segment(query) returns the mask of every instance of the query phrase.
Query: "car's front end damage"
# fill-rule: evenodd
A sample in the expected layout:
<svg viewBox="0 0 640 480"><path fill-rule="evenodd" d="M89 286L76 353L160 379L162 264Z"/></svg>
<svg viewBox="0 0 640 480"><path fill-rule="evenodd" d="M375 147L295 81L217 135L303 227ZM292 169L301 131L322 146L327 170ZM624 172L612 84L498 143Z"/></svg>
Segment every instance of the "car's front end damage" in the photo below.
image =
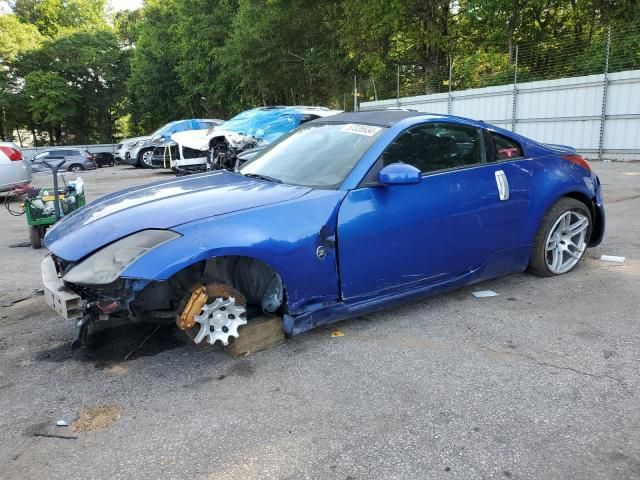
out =
<svg viewBox="0 0 640 480"><path fill-rule="evenodd" d="M105 197L66 217L50 230L44 242L52 253L42 261L42 275L46 301L56 312L76 325L74 346L81 346L91 326L106 326L124 322L176 323L196 343L219 341L226 345L246 319L268 313L284 314L286 310L283 280L268 263L268 258L246 256L248 247L241 243L255 241L259 231L266 241L275 234L258 226L258 221L246 219L250 211L263 218L264 207L303 197L310 189L263 182L227 172L191 176L134 188ZM231 250L228 244L233 238L238 242Z"/></svg>
<svg viewBox="0 0 640 480"><path fill-rule="evenodd" d="M90 327L96 323L103 324L121 321L163 323L174 323L197 344L205 342L211 345L219 341L224 345L228 344L231 337L238 337L238 327L247 323L247 318L265 313L274 313L280 310L284 301L284 287L280 277L264 264L248 258L224 257L198 262L176 273L166 280L154 280L120 277L109 283L80 284L68 281L77 277L73 270L89 271L86 261L76 265L67 264L51 254L41 261L46 303L64 318L75 322L75 333L72 347L77 348L84 344ZM87 281L96 282L103 273L97 272ZM87 260L95 266L94 260Z"/></svg>
<svg viewBox="0 0 640 480"><path fill-rule="evenodd" d="M199 173L210 170L219 170L223 169L233 171L240 166L238 156L243 152L266 144L266 140L254 136L225 130L221 127L216 127L209 132L205 138L198 132L181 132L172 136L173 144L176 145L171 165L177 175L184 175L192 173ZM158 150L158 162L166 162L167 152Z"/></svg>
<svg viewBox="0 0 640 480"><path fill-rule="evenodd" d="M41 265L46 301L54 310L67 319L77 321L76 336L74 344L78 345L84 341L88 327L92 322L112 320L120 318L136 321L165 321L173 318L180 299L175 296L186 289L179 280L190 272L178 275L169 282L155 282L147 280L123 277L122 274L131 263L152 249L181 236L169 230L155 230L149 229L127 236L98 250L81 261L69 262L53 254L44 258Z"/></svg>
<svg viewBox="0 0 640 480"><path fill-rule="evenodd" d="M177 158L171 162L173 168L179 176L213 170L237 170L246 160L242 154L247 151L265 147L304 123L322 117L334 115L341 112L321 107L262 107L243 112L230 120L207 131L187 131L174 134L171 138L177 145L176 154Z"/></svg>

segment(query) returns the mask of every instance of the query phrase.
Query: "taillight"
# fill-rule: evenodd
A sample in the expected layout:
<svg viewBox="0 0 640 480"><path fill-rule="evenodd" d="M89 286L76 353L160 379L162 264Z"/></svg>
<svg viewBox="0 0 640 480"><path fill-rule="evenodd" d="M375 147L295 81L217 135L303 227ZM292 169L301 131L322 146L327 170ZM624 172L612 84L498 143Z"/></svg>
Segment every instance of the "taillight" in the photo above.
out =
<svg viewBox="0 0 640 480"><path fill-rule="evenodd" d="M579 155L575 154L577 155L568 155L562 156L562 158L578 165L590 171L591 171L590 165L588 163L584 158Z"/></svg>
<svg viewBox="0 0 640 480"><path fill-rule="evenodd" d="M20 151L11 147L5 146L0 146L0 151L1 151L12 161L20 161L24 159Z"/></svg>

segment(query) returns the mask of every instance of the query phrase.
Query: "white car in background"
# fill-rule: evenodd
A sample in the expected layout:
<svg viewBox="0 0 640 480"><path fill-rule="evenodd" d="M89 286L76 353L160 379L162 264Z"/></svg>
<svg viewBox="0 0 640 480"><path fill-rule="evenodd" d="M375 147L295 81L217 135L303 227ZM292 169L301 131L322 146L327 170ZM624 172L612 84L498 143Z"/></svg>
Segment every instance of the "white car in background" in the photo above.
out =
<svg viewBox="0 0 640 480"><path fill-rule="evenodd" d="M137 137L132 138L124 139L120 145L119 148L116 152L116 157L119 161L124 162L128 158L127 154L132 148L138 144L138 142L145 141L152 137L149 136L143 136Z"/></svg>
<svg viewBox="0 0 640 480"><path fill-rule="evenodd" d="M0 142L0 192L4 192L12 190L15 186L25 185L30 183L32 178L32 172L29 164L24 158L21 152L16 144L8 142Z"/></svg>
<svg viewBox="0 0 640 480"><path fill-rule="evenodd" d="M241 159L241 154L249 150L259 150L303 124L316 119L342 113L342 110L332 110L324 107L304 106L274 106L255 108L241 113L222 124L208 130L193 130L176 133L171 136L172 143L166 145L164 149L155 149L153 163L161 164L168 151L171 155L171 167L178 175L202 172L208 170L226 169L233 170Z"/></svg>

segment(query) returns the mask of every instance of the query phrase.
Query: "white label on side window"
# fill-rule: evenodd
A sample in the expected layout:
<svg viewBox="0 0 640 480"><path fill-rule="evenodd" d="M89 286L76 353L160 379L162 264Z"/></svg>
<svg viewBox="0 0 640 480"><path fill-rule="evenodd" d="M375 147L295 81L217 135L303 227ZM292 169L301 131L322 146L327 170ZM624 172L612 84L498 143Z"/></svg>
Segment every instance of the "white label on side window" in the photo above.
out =
<svg viewBox="0 0 640 480"><path fill-rule="evenodd" d="M359 124L347 124L340 130L343 132L351 133L370 137L374 135L380 131L381 127L372 126Z"/></svg>

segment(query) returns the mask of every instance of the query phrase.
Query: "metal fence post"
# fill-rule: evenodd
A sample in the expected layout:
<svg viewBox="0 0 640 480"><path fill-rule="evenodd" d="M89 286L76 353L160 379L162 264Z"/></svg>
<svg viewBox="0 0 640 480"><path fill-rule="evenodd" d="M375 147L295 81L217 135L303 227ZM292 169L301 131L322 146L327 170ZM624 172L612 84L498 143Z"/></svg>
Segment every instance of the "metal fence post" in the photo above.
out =
<svg viewBox="0 0 640 480"><path fill-rule="evenodd" d="M450 55L449 58L449 67L448 88L448 104L447 113L450 115L452 112L452 59Z"/></svg>
<svg viewBox="0 0 640 480"><path fill-rule="evenodd" d="M607 30L607 34L605 52L605 58L603 80L603 87L601 111L600 122L600 129L598 151L598 160L602 161L604 146L604 136L606 120L607 100L609 76L608 77L609 69L609 63L611 39L611 26L609 26Z"/></svg>
<svg viewBox="0 0 640 480"><path fill-rule="evenodd" d="M357 79L357 75L354 75L354 112L358 111L358 100L357 98L358 94Z"/></svg>
<svg viewBox="0 0 640 480"><path fill-rule="evenodd" d="M513 84L512 105L512 122L511 129L513 133L515 130L517 119L517 99L518 91L517 84L518 64L519 50L519 46L520 45L516 44L515 53L514 78Z"/></svg>
<svg viewBox="0 0 640 480"><path fill-rule="evenodd" d="M397 105L400 106L400 65L398 65L397 68Z"/></svg>

